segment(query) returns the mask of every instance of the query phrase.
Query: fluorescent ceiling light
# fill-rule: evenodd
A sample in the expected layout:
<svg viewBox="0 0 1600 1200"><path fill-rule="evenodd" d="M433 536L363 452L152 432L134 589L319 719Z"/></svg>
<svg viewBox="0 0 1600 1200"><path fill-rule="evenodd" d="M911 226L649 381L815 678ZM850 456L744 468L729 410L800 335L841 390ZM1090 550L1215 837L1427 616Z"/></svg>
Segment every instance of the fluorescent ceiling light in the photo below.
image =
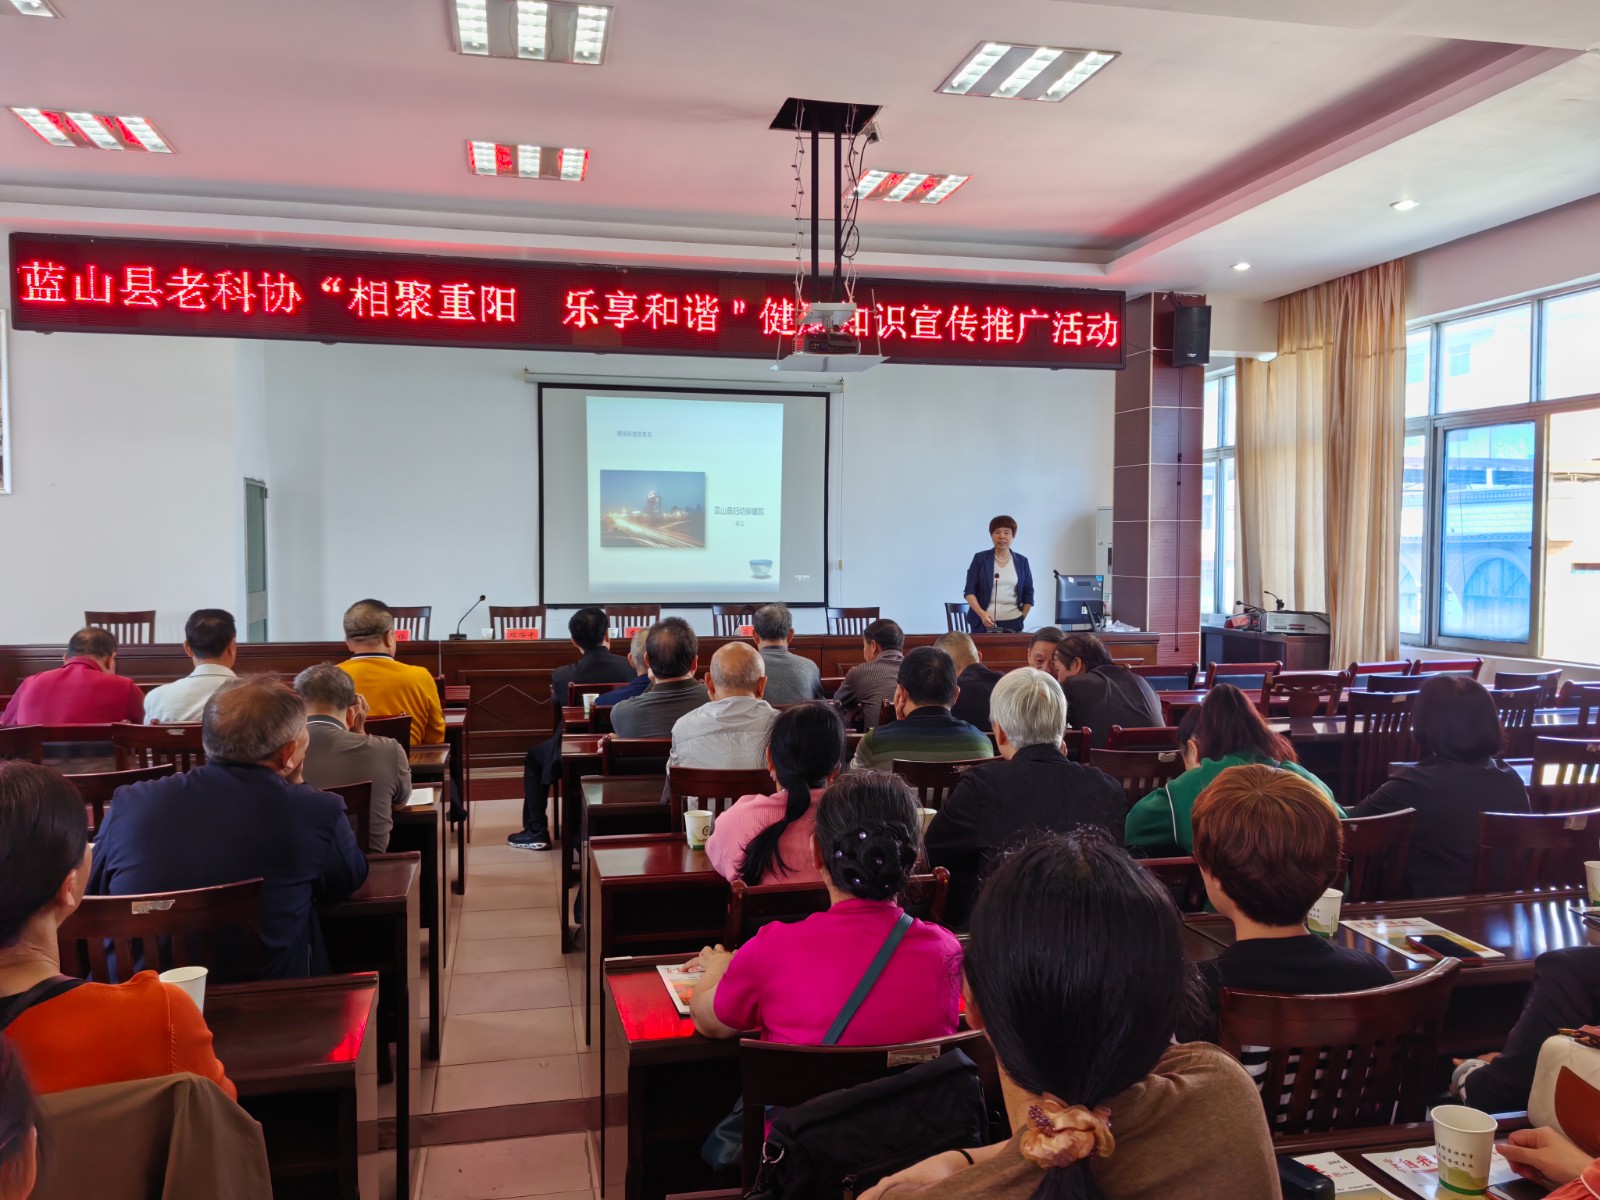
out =
<svg viewBox="0 0 1600 1200"><path fill-rule="evenodd" d="M904 201L920 185L930 177L924 173L907 173L900 182L882 198L890 202Z"/></svg>
<svg viewBox="0 0 1600 1200"><path fill-rule="evenodd" d="M467 143L469 154L469 170L479 175L580 182L586 174L588 150L580 148L558 148L527 144L472 140Z"/></svg>
<svg viewBox="0 0 1600 1200"><path fill-rule="evenodd" d="M137 116L117 116L81 111L44 110L34 107L14 107L10 110L37 134L51 145L63 148L92 148L112 151L133 150L173 154L173 149L148 120Z"/></svg>
<svg viewBox="0 0 1600 1200"><path fill-rule="evenodd" d="M67 116L89 139L98 148L108 150L121 151L123 146L96 115L85 112L67 112Z"/></svg>
<svg viewBox="0 0 1600 1200"><path fill-rule="evenodd" d="M586 174L588 149L567 147L560 151L560 177L563 181L578 182L582 181Z"/></svg>
<svg viewBox="0 0 1600 1200"><path fill-rule="evenodd" d="M47 0L9 0L12 6L20 15L53 18L60 15Z"/></svg>
<svg viewBox="0 0 1600 1200"><path fill-rule="evenodd" d="M965 94L999 62L1012 47L1007 43L990 43L981 44L953 74L939 90L953 94Z"/></svg>
<svg viewBox="0 0 1600 1200"><path fill-rule="evenodd" d="M911 201L927 204L939 204L970 179L969 175L899 171L877 169L864 172L853 192L856 199L899 203Z"/></svg>
<svg viewBox="0 0 1600 1200"><path fill-rule="evenodd" d="M463 55L485 55L489 54L488 0L454 0L458 48Z"/></svg>
<svg viewBox="0 0 1600 1200"><path fill-rule="evenodd" d="M599 65L603 56L610 13L610 7L584 4L578 7L574 33L572 60L575 64Z"/></svg>
<svg viewBox="0 0 1600 1200"><path fill-rule="evenodd" d="M542 0L517 0L517 28L516 26L517 57L543 61L548 55L549 4Z"/></svg>
<svg viewBox="0 0 1600 1200"><path fill-rule="evenodd" d="M518 175L524 178L538 178L540 174L540 168L542 156L542 148L538 146L519 144L517 149Z"/></svg>
<svg viewBox="0 0 1600 1200"><path fill-rule="evenodd" d="M151 152L164 153L173 153L172 148L149 122L141 116L125 116L109 118L110 123L121 126L120 131L126 140L130 137L138 147Z"/></svg>
<svg viewBox="0 0 1600 1200"><path fill-rule="evenodd" d="M1401 212L1406 212L1419 207L1421 202L1413 199L1403 199L1392 203L1390 207L1395 210Z"/></svg>
<svg viewBox="0 0 1600 1200"><path fill-rule="evenodd" d="M1015 96L1037 77L1047 66L1063 53L1059 49L1039 48L996 89L993 95L1002 98L1010 98Z"/></svg>
<svg viewBox="0 0 1600 1200"><path fill-rule="evenodd" d="M571 0L447 0L451 10L456 48L464 55L521 58L533 61L600 66L604 61L613 19L613 7L607 4L581 3Z"/></svg>
<svg viewBox="0 0 1600 1200"><path fill-rule="evenodd" d="M943 202L946 198L970 179L969 175L946 175L941 182L927 191L921 198L921 203L928 204L935 204Z"/></svg>
<svg viewBox="0 0 1600 1200"><path fill-rule="evenodd" d="M947 78L938 90L949 94L1059 102L1119 55L1112 51L1021 45L999 42L985 42L976 48Z"/></svg>
<svg viewBox="0 0 1600 1200"><path fill-rule="evenodd" d="M1237 272L1243 272L1251 269L1251 263L1242 261L1233 264L1232 269Z"/></svg>
<svg viewBox="0 0 1600 1200"><path fill-rule="evenodd" d="M1048 87L1039 98L1051 102L1058 102L1078 88L1117 56L1116 52L1087 51L1079 61Z"/></svg>
<svg viewBox="0 0 1600 1200"><path fill-rule="evenodd" d="M43 139L55 146L66 148L75 148L78 144L38 108L28 108L14 107L10 110Z"/></svg>

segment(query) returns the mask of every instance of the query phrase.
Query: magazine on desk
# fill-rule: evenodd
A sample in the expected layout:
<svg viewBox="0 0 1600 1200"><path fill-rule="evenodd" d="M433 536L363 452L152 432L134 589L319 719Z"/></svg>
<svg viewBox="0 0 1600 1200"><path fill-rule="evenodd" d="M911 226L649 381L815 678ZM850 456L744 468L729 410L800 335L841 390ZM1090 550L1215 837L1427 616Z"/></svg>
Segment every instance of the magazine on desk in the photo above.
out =
<svg viewBox="0 0 1600 1200"><path fill-rule="evenodd" d="M1296 1157L1296 1161L1334 1180L1335 1195L1350 1200L1399 1200L1394 1194L1370 1179L1353 1164L1337 1153L1330 1152Z"/></svg>
<svg viewBox="0 0 1600 1200"><path fill-rule="evenodd" d="M1356 933L1379 943L1414 962L1431 962L1435 959L1407 942L1407 937L1426 935L1441 936L1475 953L1481 958L1504 958L1502 953L1480 944L1424 918L1345 919L1340 924Z"/></svg>
<svg viewBox="0 0 1600 1200"><path fill-rule="evenodd" d="M1448 1200L1454 1193L1440 1184L1434 1145L1409 1149L1365 1154L1365 1158L1425 1200ZM1520 1179L1509 1162L1496 1150L1492 1157L1489 1179L1490 1188Z"/></svg>
<svg viewBox="0 0 1600 1200"><path fill-rule="evenodd" d="M703 971L687 971L684 964L672 965L660 964L656 968L680 1016L691 1016L690 1002L697 984L703 977Z"/></svg>

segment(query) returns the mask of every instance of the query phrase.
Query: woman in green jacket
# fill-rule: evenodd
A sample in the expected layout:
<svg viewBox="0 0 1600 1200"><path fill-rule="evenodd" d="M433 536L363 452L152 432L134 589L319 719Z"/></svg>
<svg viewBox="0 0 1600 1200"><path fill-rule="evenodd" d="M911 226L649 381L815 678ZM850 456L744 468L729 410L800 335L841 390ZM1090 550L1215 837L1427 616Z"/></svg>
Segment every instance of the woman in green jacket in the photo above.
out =
<svg viewBox="0 0 1600 1200"><path fill-rule="evenodd" d="M1186 772L1139 800L1127 814L1124 844L1150 856L1188 856L1193 849L1191 814L1196 798L1223 771L1236 765L1259 764L1291 771L1313 782L1324 794L1342 820L1346 815L1324 783L1300 766L1290 741L1272 730L1251 701L1238 688L1221 682L1212 688L1196 711L1192 735L1180 734Z"/></svg>

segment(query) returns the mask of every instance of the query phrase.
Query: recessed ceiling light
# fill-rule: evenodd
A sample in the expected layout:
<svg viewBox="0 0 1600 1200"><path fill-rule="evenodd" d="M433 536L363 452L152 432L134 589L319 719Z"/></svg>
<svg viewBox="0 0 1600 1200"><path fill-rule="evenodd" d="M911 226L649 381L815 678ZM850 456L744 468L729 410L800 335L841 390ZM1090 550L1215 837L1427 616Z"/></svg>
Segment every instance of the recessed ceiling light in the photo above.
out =
<svg viewBox="0 0 1600 1200"><path fill-rule="evenodd" d="M469 167L473 174L577 182L582 181L586 173L588 150L578 148L557 148L526 144L513 144L474 140L468 142Z"/></svg>
<svg viewBox="0 0 1600 1200"><path fill-rule="evenodd" d="M972 177L965 175L897 171L893 170L873 169L863 173L853 192L857 199L900 203L913 202L932 204L941 203Z"/></svg>
<svg viewBox="0 0 1600 1200"><path fill-rule="evenodd" d="M1242 261L1232 264L1232 269L1237 272L1244 272L1252 268L1249 262Z"/></svg>
<svg viewBox="0 0 1600 1200"><path fill-rule="evenodd" d="M966 95L1059 102L1117 57L1120 52L1019 45L1000 42L986 42L979 45L947 78L938 90L947 94Z"/></svg>
<svg viewBox="0 0 1600 1200"><path fill-rule="evenodd" d="M95 148L112 151L131 150L173 154L173 148L146 118L131 115L117 116L80 111L44 110L32 107L12 107L11 111L38 135L52 145L63 148Z"/></svg>
<svg viewBox="0 0 1600 1200"><path fill-rule="evenodd" d="M1405 212L1419 207L1421 202L1413 199L1402 199L1391 204L1390 207L1395 210L1401 212Z"/></svg>
<svg viewBox="0 0 1600 1200"><path fill-rule="evenodd" d="M47 0L10 0L11 5L19 15L53 18L60 15Z"/></svg>
<svg viewBox="0 0 1600 1200"><path fill-rule="evenodd" d="M536 61L598 66L604 62L613 16L611 5L578 3L573 0L447 0L452 16L454 40L459 53L467 55L517 58Z"/></svg>

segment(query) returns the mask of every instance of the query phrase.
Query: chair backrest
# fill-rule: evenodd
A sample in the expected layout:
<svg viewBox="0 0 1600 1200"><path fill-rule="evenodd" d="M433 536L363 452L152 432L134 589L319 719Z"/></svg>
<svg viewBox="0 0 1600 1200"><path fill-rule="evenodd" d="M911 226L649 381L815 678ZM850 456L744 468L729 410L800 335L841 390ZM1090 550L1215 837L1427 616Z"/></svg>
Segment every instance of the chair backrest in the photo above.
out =
<svg viewBox="0 0 1600 1200"><path fill-rule="evenodd" d="M956 760L933 762L897 758L891 761L891 771L905 781L917 795L919 807L938 811L965 771L978 763L990 761L986 759Z"/></svg>
<svg viewBox="0 0 1600 1200"><path fill-rule="evenodd" d="M730 886L730 898L723 942L728 949L735 949L755 934L760 927L774 921L795 921L827 909L830 903L826 886L819 880L800 882L783 882L750 886L741 879L734 879Z"/></svg>
<svg viewBox="0 0 1600 1200"><path fill-rule="evenodd" d="M1061 747L1063 753L1070 761L1087 764L1092 746L1093 730L1087 727L1073 728L1069 727L1064 731ZM988 732L998 755L998 743L992 730Z"/></svg>
<svg viewBox="0 0 1600 1200"><path fill-rule="evenodd" d="M88 824L92 835L103 822L105 809L118 789L127 785L176 774L176 765L168 762L152 766L118 771L72 774L65 776L78 790L88 810Z"/></svg>
<svg viewBox="0 0 1600 1200"><path fill-rule="evenodd" d="M820 680L821 686L826 697L832 699L839 687L843 685L844 675L838 676L822 676Z"/></svg>
<svg viewBox="0 0 1600 1200"><path fill-rule="evenodd" d="M1540 698L1539 707L1554 707L1560 689L1561 669L1551 671L1528 673L1496 672L1493 677L1492 689L1497 690L1511 690L1535 687L1540 689Z"/></svg>
<svg viewBox="0 0 1600 1200"><path fill-rule="evenodd" d="M877 607L828 607L826 611L828 630L831 635L862 635L868 625L879 619L881 610Z"/></svg>
<svg viewBox="0 0 1600 1200"><path fill-rule="evenodd" d="M969 606L964 602L945 602L944 606L947 622L947 632L966 631L965 615L969 610Z"/></svg>
<svg viewBox="0 0 1600 1200"><path fill-rule="evenodd" d="M569 706L578 706L582 704L584 696L590 694L599 695L628 686L626 683L615 682L597 683L584 683L572 682L568 684L565 704Z"/></svg>
<svg viewBox="0 0 1600 1200"><path fill-rule="evenodd" d="M1207 662L1204 687L1208 689L1220 682L1227 682L1239 688L1247 694L1259 691L1268 680L1283 670L1279 661L1250 663L1240 662L1219 663Z"/></svg>
<svg viewBox="0 0 1600 1200"><path fill-rule="evenodd" d="M1351 903L1387 900L1403 898L1403 883L1416 816L1415 810L1409 808L1378 816L1343 820L1344 861L1334 887L1343 884L1346 902Z"/></svg>
<svg viewBox="0 0 1600 1200"><path fill-rule="evenodd" d="M493 634L496 639L505 639L508 629L536 629L542 639L545 633L546 605L507 606L490 605L488 610Z"/></svg>
<svg viewBox="0 0 1600 1200"><path fill-rule="evenodd" d="M1111 750L1179 750L1179 729L1175 726L1137 727L1124 727L1113 725L1108 734L1107 748Z"/></svg>
<svg viewBox="0 0 1600 1200"><path fill-rule="evenodd" d="M671 744L671 737L647 738L622 738L613 734L606 737L600 742L602 775L661 775L666 773Z"/></svg>
<svg viewBox="0 0 1600 1200"><path fill-rule="evenodd" d="M1369 691L1350 691L1346 706L1346 726L1341 745L1341 801L1347 809L1366 797L1387 778L1389 762L1414 761L1416 757L1411 730L1411 714L1415 696L1408 694L1387 695Z"/></svg>
<svg viewBox="0 0 1600 1200"><path fill-rule="evenodd" d="M1537 684L1519 688L1494 688L1490 692L1499 716L1502 729L1502 746L1504 754L1525 758L1533 752L1535 711L1542 705L1543 688Z"/></svg>
<svg viewBox="0 0 1600 1200"><path fill-rule="evenodd" d="M1578 707L1578 726L1586 735L1600 732L1600 682L1578 682L1569 680L1560 686L1557 702L1561 707Z"/></svg>
<svg viewBox="0 0 1600 1200"><path fill-rule="evenodd" d="M370 780L355 783L321 788L326 792L337 795L343 800L346 814L359 847L365 854L369 846L371 800L373 784Z"/></svg>
<svg viewBox="0 0 1600 1200"><path fill-rule="evenodd" d="M135 644L150 644L154 642L156 610L131 610L127 611L85 611L85 627L103 628L115 636L120 646Z"/></svg>
<svg viewBox="0 0 1600 1200"><path fill-rule="evenodd" d="M172 762L181 773L205 762L201 724L149 725L117 724L112 727L112 741L115 751L117 770L126 770Z"/></svg>
<svg viewBox="0 0 1600 1200"><path fill-rule="evenodd" d="M720 637L739 637L739 626L752 624L756 606L744 604L715 604L711 606L713 624L713 635Z"/></svg>
<svg viewBox="0 0 1600 1200"><path fill-rule="evenodd" d="M1349 681L1348 686L1352 688L1368 689L1370 677L1377 675L1408 675L1411 671L1412 663L1409 659L1404 661L1352 662L1346 670Z"/></svg>
<svg viewBox="0 0 1600 1200"><path fill-rule="evenodd" d="M672 811L672 830L680 829L683 814L691 800L698 807L714 813L722 813L742 796L771 794L778 789L770 774L765 769L735 770L702 769L673 766L667 769L669 797Z"/></svg>
<svg viewBox="0 0 1600 1200"><path fill-rule="evenodd" d="M605 610L613 636L626 636L626 630L637 628L648 628L660 621L660 605L630 604L607 604Z"/></svg>
<svg viewBox="0 0 1600 1200"><path fill-rule="evenodd" d="M392 616L395 629L407 631L411 640L431 641L431 606L390 606L388 610Z"/></svg>
<svg viewBox="0 0 1600 1200"><path fill-rule="evenodd" d="M1457 659L1445 659L1413 660L1411 674L1467 674L1475 680L1481 671L1484 660L1480 657L1466 657Z"/></svg>
<svg viewBox="0 0 1600 1200"><path fill-rule="evenodd" d="M1275 676L1265 681L1261 690L1260 709L1266 714L1273 697L1285 697L1290 718L1321 715L1332 716L1336 714L1348 682L1348 676L1343 672L1332 673L1318 672L1295 672Z"/></svg>
<svg viewBox="0 0 1600 1200"><path fill-rule="evenodd" d="M259 979L262 879L191 890L137 895L87 896L57 931L62 973L102 983L126 982L140 969L166 970L176 966L198 965L237 980Z"/></svg>
<svg viewBox="0 0 1600 1200"><path fill-rule="evenodd" d="M1391 985L1360 992L1305 996L1222 990L1219 1008L1219 1044L1237 1058L1246 1047L1268 1050L1264 1074L1258 1079L1271 1133L1275 1136L1422 1121L1430 1101L1443 1021L1460 963L1449 958Z"/></svg>
<svg viewBox="0 0 1600 1200"><path fill-rule="evenodd" d="M1600 807L1600 741L1594 740L1538 737L1534 740L1532 773L1529 794L1533 811L1541 813L1578 811Z"/></svg>
<svg viewBox="0 0 1600 1200"><path fill-rule="evenodd" d="M367 717L364 723L365 733L369 736L387 737L399 742L401 746L409 749L412 724L412 717L407 713L372 717Z"/></svg>
<svg viewBox="0 0 1600 1200"><path fill-rule="evenodd" d="M1387 694L1417 694L1431 676L1408 675L1404 676L1384 675L1369 676L1367 690L1374 693Z"/></svg>
<svg viewBox="0 0 1600 1200"><path fill-rule="evenodd" d="M1600 839L1600 808L1579 811L1527 814L1484 813L1480 816L1477 861L1473 887L1474 893L1564 889L1585 884L1584 861L1596 858Z"/></svg>
<svg viewBox="0 0 1600 1200"><path fill-rule="evenodd" d="M11 726L0 728L0 759L20 759L34 763L41 763L43 740L40 736L40 726Z"/></svg>
<svg viewBox="0 0 1600 1200"><path fill-rule="evenodd" d="M1089 751L1089 763L1103 771L1121 784L1130 807L1147 794L1180 775L1185 768L1179 749L1151 750L1115 750L1094 748Z"/></svg>
<svg viewBox="0 0 1600 1200"><path fill-rule="evenodd" d="M442 703L445 708L466 708L470 707L472 689L470 684L458 684L454 685L444 685Z"/></svg>
<svg viewBox="0 0 1600 1200"><path fill-rule="evenodd" d="M1198 673L1198 663L1191 663L1185 666L1175 664L1159 665L1137 663L1129 664L1127 669L1144 678L1156 691L1176 691L1193 690Z"/></svg>
<svg viewBox="0 0 1600 1200"><path fill-rule="evenodd" d="M1137 859L1136 861L1166 888L1181 912L1196 913L1205 911L1208 899L1197 862L1191 857Z"/></svg>

